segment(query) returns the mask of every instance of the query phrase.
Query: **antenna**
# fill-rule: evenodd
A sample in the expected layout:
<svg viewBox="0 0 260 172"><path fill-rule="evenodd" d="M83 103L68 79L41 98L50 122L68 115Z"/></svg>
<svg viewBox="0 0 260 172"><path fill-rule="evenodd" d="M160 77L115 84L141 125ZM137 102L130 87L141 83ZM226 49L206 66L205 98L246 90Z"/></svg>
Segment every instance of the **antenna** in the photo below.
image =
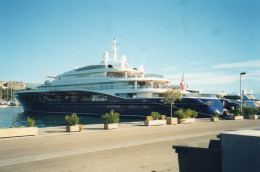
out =
<svg viewBox="0 0 260 172"><path fill-rule="evenodd" d="M131 59L131 68L133 65L132 64L134 51L134 41L135 43L134 37L132 41L132 46Z"/></svg>
<svg viewBox="0 0 260 172"><path fill-rule="evenodd" d="M117 54L118 46L118 42L116 41L116 37L114 37L113 41L113 45L110 47L113 49L112 53L115 61L116 59L117 61Z"/></svg>
<svg viewBox="0 0 260 172"><path fill-rule="evenodd" d="M45 61L45 66L44 79L44 84L46 80L46 63Z"/></svg>
<svg viewBox="0 0 260 172"><path fill-rule="evenodd" d="M146 49L147 45L145 42L144 50L144 54L143 63L143 68L145 65L146 53L146 51L147 47Z"/></svg>

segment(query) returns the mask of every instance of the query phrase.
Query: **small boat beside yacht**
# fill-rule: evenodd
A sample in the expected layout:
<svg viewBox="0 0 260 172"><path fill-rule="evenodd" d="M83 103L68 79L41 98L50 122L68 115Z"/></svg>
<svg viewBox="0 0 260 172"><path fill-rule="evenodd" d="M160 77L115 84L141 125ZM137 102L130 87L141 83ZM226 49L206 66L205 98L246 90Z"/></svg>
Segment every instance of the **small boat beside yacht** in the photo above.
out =
<svg viewBox="0 0 260 172"><path fill-rule="evenodd" d="M254 107L260 107L260 99L256 99L256 98L253 94L253 90L242 90L243 102L243 106Z"/></svg>
<svg viewBox="0 0 260 172"><path fill-rule="evenodd" d="M56 76L52 77L52 81L46 80L44 84L40 85L37 90L23 91L15 92L15 96L23 108L27 112L60 113L74 113L90 115L101 115L108 112L113 109L122 116L148 116L153 111L170 116L170 105L163 102L163 93L172 88L169 87L170 81L166 79L160 74L146 73L143 66L136 68L131 67L127 62L126 56L122 55L120 61L117 56L118 45L115 37L112 46L112 59L106 51L100 64L91 65L77 68ZM182 100L175 103L175 110L182 108L186 109L190 108L199 112L199 117L208 117L217 111L222 113L223 109L223 105L215 95L205 95L186 91L182 96Z"/></svg>
<svg viewBox="0 0 260 172"><path fill-rule="evenodd" d="M260 108L260 99L255 98L255 96L253 94L253 90L242 90L242 106L245 107L255 107ZM235 108L239 108L240 106L241 98L239 93L231 93L233 94L228 94L223 96L223 102L224 108L228 109L226 110L231 110Z"/></svg>

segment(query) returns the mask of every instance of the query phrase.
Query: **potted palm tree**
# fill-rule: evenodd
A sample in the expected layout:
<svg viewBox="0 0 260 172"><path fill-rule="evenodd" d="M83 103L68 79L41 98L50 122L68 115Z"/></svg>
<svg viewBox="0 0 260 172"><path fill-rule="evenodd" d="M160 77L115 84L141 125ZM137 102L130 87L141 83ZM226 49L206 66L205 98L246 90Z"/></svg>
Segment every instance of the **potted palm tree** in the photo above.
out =
<svg viewBox="0 0 260 172"><path fill-rule="evenodd" d="M163 99L164 103L169 103L171 106L171 114L170 118L167 118L167 124L177 124L177 119L172 117L172 113L173 113L172 111L174 104L176 100L181 100L181 93L180 91L182 90L175 88L170 89L172 90L167 90L163 95Z"/></svg>
<svg viewBox="0 0 260 172"><path fill-rule="evenodd" d="M107 113L101 117L104 119L104 129L116 129L118 128L119 118L120 114L116 112L115 113L113 109L109 112L111 113Z"/></svg>
<svg viewBox="0 0 260 172"><path fill-rule="evenodd" d="M66 115L65 117L66 123L67 121L66 131L69 132L77 132L82 130L82 125L79 125L79 116L78 118L77 114L73 113L72 115Z"/></svg>
<svg viewBox="0 0 260 172"><path fill-rule="evenodd" d="M150 116L147 116L147 117L144 123L145 123L146 126L157 125L166 125L166 118L165 120L166 116L164 115L162 115L158 112L151 112Z"/></svg>

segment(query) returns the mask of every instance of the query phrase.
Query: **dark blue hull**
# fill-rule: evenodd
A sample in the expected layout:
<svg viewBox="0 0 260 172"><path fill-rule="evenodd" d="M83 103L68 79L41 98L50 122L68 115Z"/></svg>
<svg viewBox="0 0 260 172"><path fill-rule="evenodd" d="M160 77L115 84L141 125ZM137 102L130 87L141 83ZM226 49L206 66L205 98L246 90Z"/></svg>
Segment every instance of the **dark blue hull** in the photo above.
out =
<svg viewBox="0 0 260 172"><path fill-rule="evenodd" d="M122 98L93 92L85 91L52 91L40 92L34 91L36 92L16 92L15 95L18 100L21 104L25 112L31 112L60 113L69 114L73 113L93 115L102 115L108 112L112 109L119 113L123 116L149 116L151 112L158 112L167 116L170 116L170 105L163 103L162 98L144 99L126 99ZM188 98L183 98L182 101L176 101L174 111L181 108L186 109L190 108L195 110L200 113L198 117L209 117L217 110L221 112L223 111L223 107L221 103L218 99L210 99Z"/></svg>

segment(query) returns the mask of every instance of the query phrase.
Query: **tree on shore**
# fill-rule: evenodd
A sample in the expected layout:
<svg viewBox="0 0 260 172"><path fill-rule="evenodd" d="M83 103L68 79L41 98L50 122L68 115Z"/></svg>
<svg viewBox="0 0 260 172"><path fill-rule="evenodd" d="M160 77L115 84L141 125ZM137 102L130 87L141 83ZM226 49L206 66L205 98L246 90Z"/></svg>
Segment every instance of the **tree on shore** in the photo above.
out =
<svg viewBox="0 0 260 172"><path fill-rule="evenodd" d="M171 119L172 117L172 109L174 104L176 100L181 100L181 90L177 88L172 88L171 90L167 90L163 95L163 99L164 103L170 103L171 107Z"/></svg>

